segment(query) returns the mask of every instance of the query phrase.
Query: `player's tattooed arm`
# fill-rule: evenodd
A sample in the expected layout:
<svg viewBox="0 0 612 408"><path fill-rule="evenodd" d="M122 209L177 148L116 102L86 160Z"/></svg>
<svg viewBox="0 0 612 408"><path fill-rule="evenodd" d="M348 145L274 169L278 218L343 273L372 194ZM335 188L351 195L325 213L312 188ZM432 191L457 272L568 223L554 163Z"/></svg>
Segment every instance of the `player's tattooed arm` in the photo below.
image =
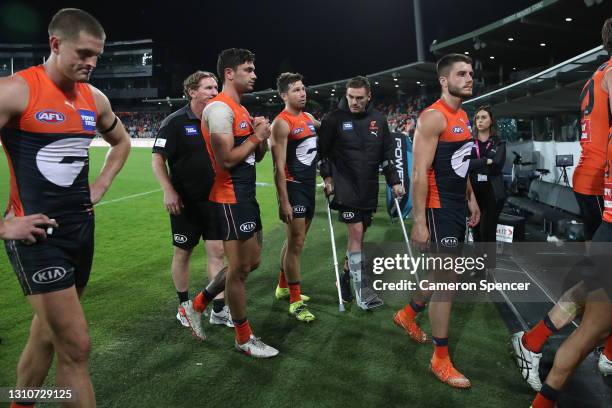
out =
<svg viewBox="0 0 612 408"><path fill-rule="evenodd" d="M97 120L96 127L101 134L105 141L109 143L111 147L106 156L104 164L99 175L91 186L91 200L94 205L99 202L110 186L113 180L125 163L128 157L131 147L131 142L128 134L123 125L112 110L111 105L107 97L93 86L92 91L96 105L97 113Z"/></svg>

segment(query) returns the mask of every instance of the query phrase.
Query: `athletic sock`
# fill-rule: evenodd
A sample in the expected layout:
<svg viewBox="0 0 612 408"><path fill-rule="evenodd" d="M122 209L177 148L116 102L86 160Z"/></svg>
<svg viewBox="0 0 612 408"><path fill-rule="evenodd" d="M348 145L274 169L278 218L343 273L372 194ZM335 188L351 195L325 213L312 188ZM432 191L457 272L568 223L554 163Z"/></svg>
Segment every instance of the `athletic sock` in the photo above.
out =
<svg viewBox="0 0 612 408"><path fill-rule="evenodd" d="M247 318L239 319L233 320L235 328L236 340L238 344L243 344L249 341L250 336L252 335L252 331Z"/></svg>
<svg viewBox="0 0 612 408"><path fill-rule="evenodd" d="M612 334L610 335L609 335L605 344L604 351L603 349L603 354L605 355L608 360L612 360Z"/></svg>
<svg viewBox="0 0 612 408"><path fill-rule="evenodd" d="M300 283L299 281L297 282L292 282L288 283L288 285L290 293L290 303L293 303L301 300L301 292Z"/></svg>
<svg viewBox="0 0 612 408"><path fill-rule="evenodd" d="M214 296L209 293L205 288L204 290L197 295L196 296L193 301L193 306L194 310L200 313L201 313L205 310L207 306L214 298Z"/></svg>
<svg viewBox="0 0 612 408"><path fill-rule="evenodd" d="M214 299L213 302L213 311L216 313L220 313L223 309L225 305L225 301L223 297L222 299Z"/></svg>
<svg viewBox="0 0 612 408"><path fill-rule="evenodd" d="M432 337L432 340L434 344L434 356L439 359L445 359L449 358L448 347L448 338L444 338Z"/></svg>
<svg viewBox="0 0 612 408"><path fill-rule="evenodd" d="M179 299L179 303L187 302L189 299L188 291L180 292L182 291L177 291L178 299Z"/></svg>
<svg viewBox="0 0 612 408"><path fill-rule="evenodd" d="M544 383L540 391L536 396L532 403L532 408L554 408L559 392L548 385L548 384Z"/></svg>
<svg viewBox="0 0 612 408"><path fill-rule="evenodd" d="M414 319L418 313L422 312L425 308L425 304L421 304L411 299L409 303L404 307L404 311L410 318Z"/></svg>
<svg viewBox="0 0 612 408"><path fill-rule="evenodd" d="M288 284L286 279L285 274L282 268L281 267L279 274L278 282L278 286L281 288L288 288Z"/></svg>
<svg viewBox="0 0 612 408"><path fill-rule="evenodd" d="M531 351L535 353L540 353L543 346L551 335L558 331L558 330L550 319L548 315L543 319L535 326L530 330L524 334L522 341L524 347Z"/></svg>

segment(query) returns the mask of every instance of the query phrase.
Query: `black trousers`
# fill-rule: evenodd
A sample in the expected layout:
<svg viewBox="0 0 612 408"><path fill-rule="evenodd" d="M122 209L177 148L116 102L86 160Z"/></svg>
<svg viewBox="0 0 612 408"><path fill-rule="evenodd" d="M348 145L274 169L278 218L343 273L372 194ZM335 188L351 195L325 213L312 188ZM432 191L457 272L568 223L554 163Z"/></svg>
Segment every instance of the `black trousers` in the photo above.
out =
<svg viewBox="0 0 612 408"><path fill-rule="evenodd" d="M481 212L479 224L473 228L473 237L475 242L481 243L483 249L483 253L487 255L485 264L487 268L495 268L496 264L496 231L499 217L504 205L504 198L497 200L496 199L490 182L478 182L473 184L475 196Z"/></svg>

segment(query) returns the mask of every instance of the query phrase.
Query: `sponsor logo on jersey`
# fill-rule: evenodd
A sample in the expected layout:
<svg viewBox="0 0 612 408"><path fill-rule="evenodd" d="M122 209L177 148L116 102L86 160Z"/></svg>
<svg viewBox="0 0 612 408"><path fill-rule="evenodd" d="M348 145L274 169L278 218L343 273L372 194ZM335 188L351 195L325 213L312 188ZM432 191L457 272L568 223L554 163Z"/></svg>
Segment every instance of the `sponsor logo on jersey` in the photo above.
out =
<svg viewBox="0 0 612 408"><path fill-rule="evenodd" d="M96 117L94 112L92 111L87 110L83 109L79 109L79 113L80 115L83 128L83 130L88 131L95 131L96 127Z"/></svg>
<svg viewBox="0 0 612 408"><path fill-rule="evenodd" d="M459 134L463 132L464 130L464 128L459 126L456 126L452 128L452 132L456 134Z"/></svg>
<svg viewBox="0 0 612 408"><path fill-rule="evenodd" d="M306 166L310 166L313 162L317 154L316 137L306 137L296 148L296 157L300 163Z"/></svg>
<svg viewBox="0 0 612 408"><path fill-rule="evenodd" d="M590 119L582 119L581 122L581 129L580 142L591 142L591 123Z"/></svg>
<svg viewBox="0 0 612 408"><path fill-rule="evenodd" d="M185 235L179 234L174 234L174 241L179 244L187 243L188 239Z"/></svg>
<svg viewBox="0 0 612 408"><path fill-rule="evenodd" d="M239 128L242 129L246 129L248 125L246 121L242 121L241 123L240 121Z"/></svg>
<svg viewBox="0 0 612 408"><path fill-rule="evenodd" d="M342 212L342 218L346 220L350 220L354 218L355 214L352 212L348 211L346 212Z"/></svg>
<svg viewBox="0 0 612 408"><path fill-rule="evenodd" d="M446 238L442 238L440 242L442 246L448 247L450 248L457 247L458 245L458 239L455 237L444 237Z"/></svg>
<svg viewBox="0 0 612 408"><path fill-rule="evenodd" d="M242 232L250 232L254 231L256 227L256 223L254 222L246 222L242 224L239 227Z"/></svg>
<svg viewBox="0 0 612 408"><path fill-rule="evenodd" d="M307 125L310 130L310 131L314 132L316 131L315 127L313 123L308 123L308 125Z"/></svg>
<svg viewBox="0 0 612 408"><path fill-rule="evenodd" d="M44 110L36 113L35 117L39 122L48 123L61 123L65 121L65 116L61 113L56 111L50 110Z"/></svg>
<svg viewBox="0 0 612 408"><path fill-rule="evenodd" d="M48 284L56 282L62 279L66 276L67 272L63 267L53 266L55 267L48 267L38 271L32 275L32 280L39 284Z"/></svg>
<svg viewBox="0 0 612 408"><path fill-rule="evenodd" d="M471 153L473 145L472 141L467 141L464 145L456 150L453 154L451 158L451 165L455 173L462 178L466 177L469 167Z"/></svg>
<svg viewBox="0 0 612 408"><path fill-rule="evenodd" d="M196 125L185 125L184 127L185 131L185 135L189 136L198 135L198 130Z"/></svg>
<svg viewBox="0 0 612 408"><path fill-rule="evenodd" d="M351 122L343 122L342 126L343 130L353 130L353 123Z"/></svg>
<svg viewBox="0 0 612 408"><path fill-rule="evenodd" d="M83 170L88 162L88 149L92 139L90 138L65 138L50 143L39 150L36 155L36 164L39 171L46 179L52 183L62 187L71 187L80 174L86 180L87 176L87 172Z"/></svg>
<svg viewBox="0 0 612 408"><path fill-rule="evenodd" d="M300 127L299 128L295 128L292 132L293 135L297 135L303 132L304 132L304 128Z"/></svg>
<svg viewBox="0 0 612 408"><path fill-rule="evenodd" d="M297 205L293 206L293 212L296 214L304 214L306 211L306 207L303 205Z"/></svg>
<svg viewBox="0 0 612 408"><path fill-rule="evenodd" d="M157 138L155 141L154 146L157 147L164 148L167 140L162 138Z"/></svg>

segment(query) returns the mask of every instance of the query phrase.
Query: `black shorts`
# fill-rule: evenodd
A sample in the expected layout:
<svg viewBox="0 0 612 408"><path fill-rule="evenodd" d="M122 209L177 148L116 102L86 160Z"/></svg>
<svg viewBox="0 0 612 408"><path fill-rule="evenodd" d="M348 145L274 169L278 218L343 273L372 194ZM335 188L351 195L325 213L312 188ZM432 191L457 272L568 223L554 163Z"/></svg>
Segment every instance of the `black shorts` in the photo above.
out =
<svg viewBox="0 0 612 408"><path fill-rule="evenodd" d="M309 185L304 183L287 182L287 190L289 201L293 209L293 218L304 218L311 219L314 217L315 209L315 196L316 184Z"/></svg>
<svg viewBox="0 0 612 408"><path fill-rule="evenodd" d="M221 238L214 224L214 220L211 209L211 203L207 201L202 202L193 202L185 203L180 215L170 215L170 220L173 242L174 246L184 249L189 249L193 248L198 244L200 237L204 240L220 240Z"/></svg>
<svg viewBox="0 0 612 408"><path fill-rule="evenodd" d="M348 224L363 223L363 227L369 227L372 223L373 211L354 209L349 207L339 206L338 209L338 218L340 222Z"/></svg>
<svg viewBox="0 0 612 408"><path fill-rule="evenodd" d="M211 203L212 213L215 220L215 225L217 234L223 241L240 240L247 240L252 237L255 233L262 230L259 206L257 201L246 202L230 204L215 203Z"/></svg>
<svg viewBox="0 0 612 408"><path fill-rule="evenodd" d="M574 192L584 224L584 237L585 241L591 241L596 230L597 230L601 223L603 212L603 196L589 195L585 195L580 193Z"/></svg>
<svg viewBox="0 0 612 408"><path fill-rule="evenodd" d="M11 240L5 242L6 251L13 268L18 278L25 296L63 290L74 285L78 288L85 287L89 279L93 259L94 247L94 228L96 222L92 219L83 222L69 224L61 223L46 240L32 245L27 245L20 241Z"/></svg>
<svg viewBox="0 0 612 408"><path fill-rule="evenodd" d="M427 224L430 236L429 252L436 253L445 253L460 254L465 240L466 228L466 207L459 208L427 208L426 211Z"/></svg>
<svg viewBox="0 0 612 408"><path fill-rule="evenodd" d="M612 272L609 267L612 263L612 223L603 221L599 227L593 237L590 250L591 252L590 258L593 262L594 268L583 268L583 278L587 287L589 292L599 289L604 289L608 295L608 299L612 301Z"/></svg>

